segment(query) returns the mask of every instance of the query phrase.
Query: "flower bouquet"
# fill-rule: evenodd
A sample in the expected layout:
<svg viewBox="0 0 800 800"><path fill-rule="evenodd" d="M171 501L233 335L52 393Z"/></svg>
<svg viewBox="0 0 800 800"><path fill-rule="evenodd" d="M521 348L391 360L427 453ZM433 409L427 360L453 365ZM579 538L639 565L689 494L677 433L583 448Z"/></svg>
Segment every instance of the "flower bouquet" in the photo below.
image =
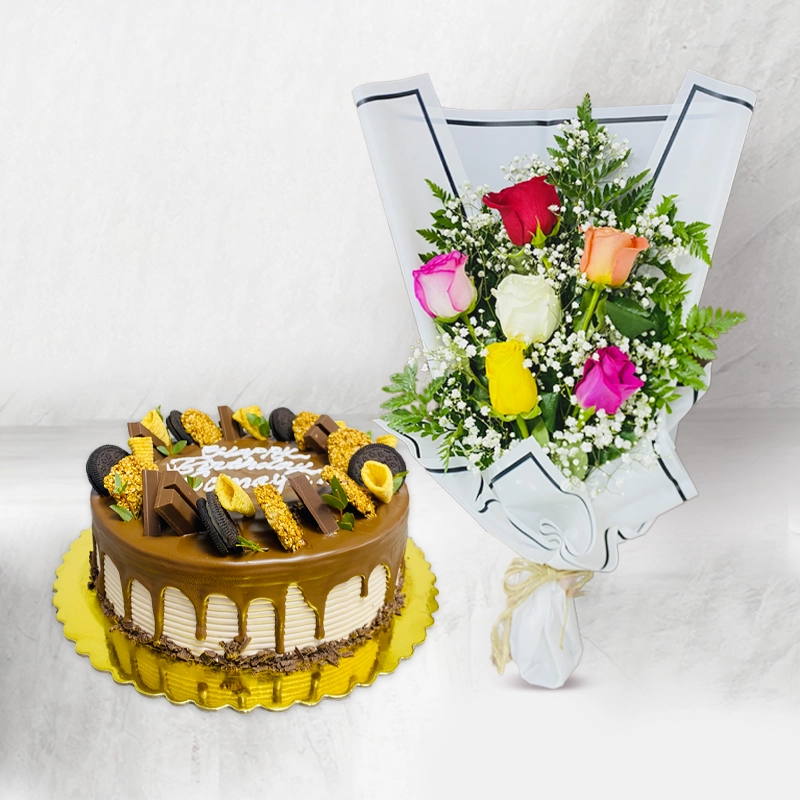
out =
<svg viewBox="0 0 800 800"><path fill-rule="evenodd" d="M519 553L504 577L508 604L492 632L493 659L500 672L512 658L526 681L548 687L562 686L583 654L573 600L594 573L616 567L618 543L644 534L656 517L697 494L675 451L676 425L707 388L718 337L745 319L742 313L700 306L698 301L753 106L752 94L690 72L674 106L593 111L588 95L574 112L477 114L441 110L426 78L356 90L356 99L422 339L406 369L391 377L382 425L405 438L418 459L481 524ZM504 165L490 176L489 159ZM497 191L503 172L508 186Z"/></svg>

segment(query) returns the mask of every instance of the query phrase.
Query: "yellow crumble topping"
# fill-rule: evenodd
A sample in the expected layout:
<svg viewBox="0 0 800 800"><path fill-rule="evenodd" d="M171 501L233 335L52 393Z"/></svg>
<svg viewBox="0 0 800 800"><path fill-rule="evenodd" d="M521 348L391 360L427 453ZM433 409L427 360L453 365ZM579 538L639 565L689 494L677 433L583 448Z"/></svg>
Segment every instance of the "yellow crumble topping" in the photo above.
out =
<svg viewBox="0 0 800 800"><path fill-rule="evenodd" d="M125 457L112 467L108 475L106 475L103 482L104 486L118 503L137 517L140 513L142 505L143 484L142 479L142 468L135 455ZM118 474L125 487L121 493L115 493L115 478Z"/></svg>
<svg viewBox="0 0 800 800"><path fill-rule="evenodd" d="M327 440L328 458L330 465L345 472L347 471L350 459L356 451L367 444L371 443L370 437L365 433L353 428L341 428L329 435Z"/></svg>
<svg viewBox="0 0 800 800"><path fill-rule="evenodd" d="M353 505L361 514L368 518L376 516L376 507L374 502L370 496L342 470L330 465L326 465L322 470L321 475L322 479L329 483L334 476L338 479L347 497L349 503Z"/></svg>
<svg viewBox="0 0 800 800"><path fill-rule="evenodd" d="M190 408L185 411L181 416L181 423L186 431L199 445L204 446L214 444L222 439L222 433L220 429L211 419L208 415L199 410Z"/></svg>
<svg viewBox="0 0 800 800"><path fill-rule="evenodd" d="M303 411L295 417L292 423L292 427L296 444L301 451L306 449L304 437L306 432L314 425L320 416L307 411Z"/></svg>
<svg viewBox="0 0 800 800"><path fill-rule="evenodd" d="M287 551L295 552L306 545L301 529L276 487L270 484L263 484L254 488L254 494L268 522L278 536L281 544Z"/></svg>

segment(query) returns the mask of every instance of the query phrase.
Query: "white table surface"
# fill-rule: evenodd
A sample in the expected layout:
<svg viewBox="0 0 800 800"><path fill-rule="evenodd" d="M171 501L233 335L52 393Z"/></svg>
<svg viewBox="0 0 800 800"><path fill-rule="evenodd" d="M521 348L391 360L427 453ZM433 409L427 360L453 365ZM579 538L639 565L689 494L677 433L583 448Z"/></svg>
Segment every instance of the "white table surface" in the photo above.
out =
<svg viewBox="0 0 800 800"><path fill-rule="evenodd" d="M586 652L575 676L558 692L532 688L520 680L513 664L501 678L489 663L489 630L503 603L501 579L512 552L485 532L416 465L411 464L411 532L436 572L440 607L425 644L394 673L346 698L277 713L207 712L146 697L94 670L64 637L51 602L54 572L71 541L90 523L84 461L95 445L123 440L123 423L69 428L4 428L0 437L0 798L113 798L306 796L313 792L333 797L542 797L545 791L563 796L667 797L765 797L780 789L795 797L800 723L800 533L790 531L791 501L800 481L795 415L788 412L706 411L700 405L682 424L678 448L701 496L662 518L644 538L622 546L620 567L612 574L596 576L577 605Z"/></svg>

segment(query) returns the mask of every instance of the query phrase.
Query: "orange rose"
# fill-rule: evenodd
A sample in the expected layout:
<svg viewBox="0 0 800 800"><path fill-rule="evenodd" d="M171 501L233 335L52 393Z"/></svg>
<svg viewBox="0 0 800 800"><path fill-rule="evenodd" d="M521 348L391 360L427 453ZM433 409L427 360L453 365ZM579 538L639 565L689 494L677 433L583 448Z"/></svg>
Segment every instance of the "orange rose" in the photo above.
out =
<svg viewBox="0 0 800 800"><path fill-rule="evenodd" d="M650 247L647 238L634 236L618 229L607 227L600 228L590 227L585 232L584 250L580 263L580 270L595 284L613 287L619 287L626 281L632 270L636 255Z"/></svg>

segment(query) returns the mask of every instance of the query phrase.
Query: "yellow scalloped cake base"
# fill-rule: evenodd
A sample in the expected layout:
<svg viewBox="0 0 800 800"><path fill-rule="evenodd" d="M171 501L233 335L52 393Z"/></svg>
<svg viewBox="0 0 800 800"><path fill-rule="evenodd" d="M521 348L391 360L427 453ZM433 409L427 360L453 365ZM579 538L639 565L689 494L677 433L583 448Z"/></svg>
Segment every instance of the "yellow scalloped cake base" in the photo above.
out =
<svg viewBox="0 0 800 800"><path fill-rule="evenodd" d="M77 653L87 656L97 670L110 672L117 683L130 683L142 694L154 696L162 695L175 704L192 703L208 711L229 706L240 712L248 712L258 707L281 711L296 703L313 706L325 697L342 698L350 694L355 687L371 685L378 676L393 672L402 660L411 656L415 647L423 642L437 609L435 577L421 550L409 538L405 555L405 607L388 628L356 649L352 657L341 659L338 665L324 664L286 675L264 672L255 674L246 670L228 671L192 662L177 661L129 638L118 631L109 631L114 623L103 615L94 591L89 590L89 554L92 544L91 529L86 529L72 544L56 574L54 604L58 610L57 619L63 623L65 636L74 642Z"/></svg>

